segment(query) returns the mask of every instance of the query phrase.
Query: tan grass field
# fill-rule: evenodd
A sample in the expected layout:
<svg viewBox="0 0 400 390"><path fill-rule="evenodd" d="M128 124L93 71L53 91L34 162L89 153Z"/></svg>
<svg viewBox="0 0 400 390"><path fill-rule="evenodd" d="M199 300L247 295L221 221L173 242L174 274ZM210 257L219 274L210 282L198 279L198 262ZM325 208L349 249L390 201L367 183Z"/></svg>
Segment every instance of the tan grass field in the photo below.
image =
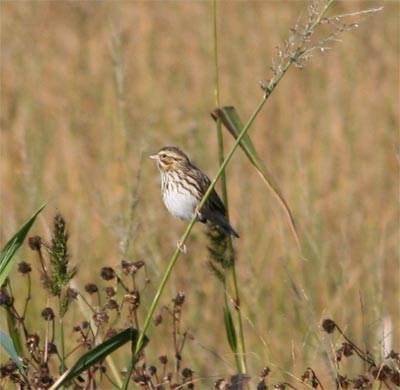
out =
<svg viewBox="0 0 400 390"><path fill-rule="evenodd" d="M60 210L69 225L71 261L79 266L75 287L100 280L99 271L103 265L118 268L121 258L145 261L151 282L142 298L141 320L186 224L172 218L164 208L159 193L159 172L147 156L165 145L180 145L211 178L218 169L216 128L209 114L215 107L211 2L36 2L1 2L1 204L1 247L42 202L50 201L31 231L49 238L53 214ZM255 377L266 364L272 368L272 381L290 380L290 374L298 376L310 365L329 384L331 365L329 355L341 339L325 335L320 328L322 318L332 317L355 342L371 351L379 360L382 356L384 318L392 323L393 332L385 337L398 352L400 340L399 279L399 4L391 1L369 2L346 1L337 3L330 12L343 13L383 5L382 13L363 19L359 28L342 36L343 41L330 45L333 49L312 58L302 70L291 69L266 104L249 133L257 149L278 182L295 217L303 251L300 257L283 212L240 149L226 169L231 223L241 236L235 243L250 376ZM245 122L263 95L257 81L270 79L271 60L276 54L275 47L284 41L306 2L222 2L218 5L220 77L222 105L235 105ZM188 254L180 258L160 305L166 305L179 290L186 293L183 324L195 337L184 349L183 360L203 378L198 388L208 388L214 380L234 373L234 361L226 341L222 315L223 292L207 266L205 226L197 224L187 244ZM166 324L163 331L149 328L148 362L169 351L170 331ZM38 268L34 254L27 248L19 256ZM38 318L44 302L33 300L32 322ZM138 202L131 214L128 188L134 187ZM359 372L360 362L350 360L346 366L350 375ZM118 95L114 71L121 72L122 97ZM129 219L133 221L129 248L125 247ZM112 38L120 45L113 62ZM83 318L77 307L71 325ZM226 132L225 145L228 150L234 141ZM126 356L119 356L119 367L126 366ZM20 276L12 272L17 284Z"/></svg>

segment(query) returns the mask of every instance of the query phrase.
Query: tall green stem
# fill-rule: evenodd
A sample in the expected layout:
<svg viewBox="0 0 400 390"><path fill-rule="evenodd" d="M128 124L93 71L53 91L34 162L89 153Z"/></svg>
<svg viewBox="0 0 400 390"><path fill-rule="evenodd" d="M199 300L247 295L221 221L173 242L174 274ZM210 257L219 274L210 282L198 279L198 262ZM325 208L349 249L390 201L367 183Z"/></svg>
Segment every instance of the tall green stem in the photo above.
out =
<svg viewBox="0 0 400 390"><path fill-rule="evenodd" d="M239 328L239 354L235 353L235 358L238 371L245 374L247 370L246 363L246 353L244 337L242 317L241 313L239 292L236 274L236 265L234 261L231 266L226 269L227 275L231 283L232 296L235 303L235 309L237 320L237 324ZM215 93L216 105L219 109L221 106L219 76L218 45L217 14L217 9L216 0L213 0L213 30L215 77ZM222 131L222 125L219 118L216 123L218 146L219 163L222 164L224 160L224 149ZM221 178L222 196L227 212L227 216L229 220L228 196L225 172L222 170ZM228 251L233 257L233 248L231 236L228 236ZM224 282L225 296L225 305L228 310L228 304L226 282Z"/></svg>
<svg viewBox="0 0 400 390"><path fill-rule="evenodd" d="M64 324L62 312L62 300L60 296L59 299L59 313L60 317L59 321L60 325L60 331L61 351L61 373L64 373L66 369L65 362L65 345L64 328Z"/></svg>
<svg viewBox="0 0 400 390"><path fill-rule="evenodd" d="M216 0L214 0L212 4L213 4L213 33L214 51L215 85L215 94L216 106L219 107L221 106L220 96L219 75L218 47L217 21ZM219 163L222 164L224 157L224 150L221 121L218 118L216 125L217 129L218 149ZM225 172L223 172L221 176L222 194L224 203L228 213L228 202Z"/></svg>

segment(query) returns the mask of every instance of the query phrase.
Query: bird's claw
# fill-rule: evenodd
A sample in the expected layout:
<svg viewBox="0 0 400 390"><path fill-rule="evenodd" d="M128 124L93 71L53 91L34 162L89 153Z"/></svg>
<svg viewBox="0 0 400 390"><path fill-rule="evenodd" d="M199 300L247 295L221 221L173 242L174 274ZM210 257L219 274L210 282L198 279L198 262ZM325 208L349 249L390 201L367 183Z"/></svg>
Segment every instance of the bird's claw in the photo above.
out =
<svg viewBox="0 0 400 390"><path fill-rule="evenodd" d="M186 254L186 246L182 241L178 241L177 243L177 247L182 253Z"/></svg>
<svg viewBox="0 0 400 390"><path fill-rule="evenodd" d="M197 220L203 223L206 223L207 222L207 218L203 215L199 209L199 208L197 205L195 209L195 214L197 218Z"/></svg>

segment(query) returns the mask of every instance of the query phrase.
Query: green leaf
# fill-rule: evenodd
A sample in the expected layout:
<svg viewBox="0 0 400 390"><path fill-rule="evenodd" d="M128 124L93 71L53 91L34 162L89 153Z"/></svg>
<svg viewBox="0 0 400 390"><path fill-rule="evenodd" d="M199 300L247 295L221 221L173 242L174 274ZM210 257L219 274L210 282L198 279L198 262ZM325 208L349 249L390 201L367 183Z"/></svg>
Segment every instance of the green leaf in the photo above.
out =
<svg viewBox="0 0 400 390"><path fill-rule="evenodd" d="M95 364L105 359L110 354L125 344L130 341L134 344L137 342L139 331L133 328L128 328L111 337L104 342L98 345L80 357L72 367L62 375L50 389L51 390L55 390L69 382L74 378ZM149 340L145 335L141 348L141 350L146 346Z"/></svg>
<svg viewBox="0 0 400 390"><path fill-rule="evenodd" d="M255 167L265 183L276 197L284 209L289 221L294 236L299 249L300 245L297 230L294 218L292 213L278 185L260 157L259 157L251 140L247 133L246 133L240 143L241 147ZM220 119L222 123L234 138L237 139L244 126L235 108L231 106L221 108L217 108L210 114L214 120Z"/></svg>
<svg viewBox="0 0 400 390"><path fill-rule="evenodd" d="M24 225L8 242L0 252L0 285L2 285L11 270L15 260L16 255L24 240L35 220L37 216L43 209L47 204L47 202L41 206Z"/></svg>
<svg viewBox="0 0 400 390"><path fill-rule="evenodd" d="M236 332L230 310L226 305L224 308L224 318L225 326L227 337L231 350L236 354L237 352L237 339Z"/></svg>
<svg viewBox="0 0 400 390"><path fill-rule="evenodd" d="M23 375L27 375L26 374L24 367L22 363L22 359L19 356L14 346L14 344L10 336L6 334L0 330L0 344L6 351L10 357L16 364Z"/></svg>
<svg viewBox="0 0 400 390"><path fill-rule="evenodd" d="M11 337L14 347L18 355L22 356L23 354L23 343L21 337L20 327L18 327L17 322L15 316L12 312L8 306L6 309L5 307L6 313L7 323L10 337Z"/></svg>

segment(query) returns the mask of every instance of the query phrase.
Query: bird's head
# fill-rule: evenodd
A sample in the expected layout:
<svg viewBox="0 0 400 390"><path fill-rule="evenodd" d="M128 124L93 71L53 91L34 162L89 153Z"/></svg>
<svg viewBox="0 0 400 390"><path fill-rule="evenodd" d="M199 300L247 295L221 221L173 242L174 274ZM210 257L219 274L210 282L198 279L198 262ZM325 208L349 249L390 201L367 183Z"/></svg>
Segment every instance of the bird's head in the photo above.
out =
<svg viewBox="0 0 400 390"><path fill-rule="evenodd" d="M158 153L148 156L157 161L158 168L162 172L173 170L180 169L187 167L190 163L189 159L185 153L177 147L173 146L166 146L161 149Z"/></svg>

